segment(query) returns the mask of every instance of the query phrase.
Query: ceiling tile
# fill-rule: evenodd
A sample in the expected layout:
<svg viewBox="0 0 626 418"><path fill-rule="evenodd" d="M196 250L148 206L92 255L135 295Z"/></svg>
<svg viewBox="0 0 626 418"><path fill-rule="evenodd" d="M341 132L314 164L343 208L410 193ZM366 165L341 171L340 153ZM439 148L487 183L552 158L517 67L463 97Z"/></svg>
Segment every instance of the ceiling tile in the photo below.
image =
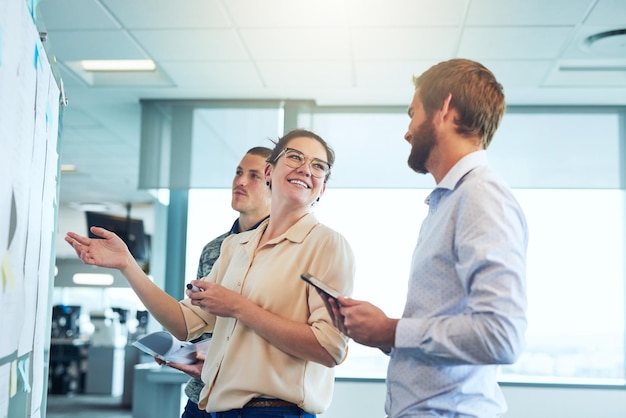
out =
<svg viewBox="0 0 626 418"><path fill-rule="evenodd" d="M347 29L311 28L302 28L300 29L244 29L240 31L243 40L254 60L278 60L282 61L291 60L339 60L346 59L350 54Z"/></svg>
<svg viewBox="0 0 626 418"><path fill-rule="evenodd" d="M122 30L85 30L79 31L69 30L48 32L48 38L53 52L59 60L68 61L108 59L145 59L149 58L136 42L130 37L128 33Z"/></svg>
<svg viewBox="0 0 626 418"><path fill-rule="evenodd" d="M101 94L102 99L86 107L91 111L90 116L95 119L113 135L118 136L129 142L139 143L140 125L137 120L141 117L141 109L138 99L131 102L122 101L112 102L107 101L106 95ZM101 90L111 90L109 89L92 89L92 96ZM119 90L130 90L127 88L119 88Z"/></svg>
<svg viewBox="0 0 626 418"><path fill-rule="evenodd" d="M222 28L231 26L229 19L215 0L186 0L182 1L160 0L103 0L103 2L126 28L133 29L150 29L213 28Z"/></svg>
<svg viewBox="0 0 626 418"><path fill-rule="evenodd" d="M595 4L591 12L585 22L586 24L597 25L614 25L621 28L626 28L626 2L623 0L598 0Z"/></svg>
<svg viewBox="0 0 626 418"><path fill-rule="evenodd" d="M352 34L352 41L355 60L421 60L428 59L437 60L449 58L454 55L458 37L460 33L459 29L443 28L374 28L370 29L353 29Z"/></svg>
<svg viewBox="0 0 626 418"><path fill-rule="evenodd" d="M322 86L327 88L344 87L351 87L353 83L351 72L351 66L349 61L315 61L293 62L290 61L286 62L258 62L258 66L266 85L271 88L278 88L295 86L312 87Z"/></svg>
<svg viewBox="0 0 626 418"><path fill-rule="evenodd" d="M58 69L59 74L63 82L65 91L72 90L84 89L88 88L88 84L68 67L61 62L55 64Z"/></svg>
<svg viewBox="0 0 626 418"><path fill-rule="evenodd" d="M499 60L485 60L481 63L493 72L497 80L503 85L505 94L510 90L520 88L535 88L541 85L552 67L552 61L547 60L543 61ZM525 76L520 77L521 73Z"/></svg>
<svg viewBox="0 0 626 418"><path fill-rule="evenodd" d="M178 87L218 87L222 86L249 87L259 88L264 87L255 67L249 62L200 62L178 61L172 62L164 61L159 64L163 69L171 78Z"/></svg>
<svg viewBox="0 0 626 418"><path fill-rule="evenodd" d="M39 2L36 10L36 14L39 21L48 30L55 30L59 29L66 30L87 29L91 30L102 29L119 29L120 25L115 19L102 5L98 0L49 0Z"/></svg>
<svg viewBox="0 0 626 418"><path fill-rule="evenodd" d="M126 147L129 145L122 138L114 134L109 130L102 126L98 128L88 128L76 127L71 130L74 137L73 142L77 143L77 146L82 143L86 146L93 146L94 144L98 144L98 146L108 147L117 146Z"/></svg>
<svg viewBox="0 0 626 418"><path fill-rule="evenodd" d="M458 56L466 57L474 59L530 59L541 60L557 58L565 46L572 29L560 27L539 27L535 28L519 27L513 28L466 28L463 33L459 49Z"/></svg>
<svg viewBox="0 0 626 418"><path fill-rule="evenodd" d="M315 26L320 27L343 26L346 22L346 12L342 1L332 0L265 0L261 1L239 0L230 0L223 3L233 20L235 25L242 28L298 28Z"/></svg>
<svg viewBox="0 0 626 418"><path fill-rule="evenodd" d="M306 90L299 88L299 96L289 96L308 99L314 99L317 104L321 106L349 106L353 105L358 106L408 106L412 98L414 87L404 87L366 87L334 88L330 89L317 87Z"/></svg>
<svg viewBox="0 0 626 418"><path fill-rule="evenodd" d="M91 128L100 126L97 120L96 120L78 108L68 106L64 111L62 122L64 128L84 128L91 127Z"/></svg>
<svg viewBox="0 0 626 418"><path fill-rule="evenodd" d="M349 13L348 20L351 25L358 26L383 27L389 26L394 27L435 26L460 26L463 21L465 8L469 0L347 0Z"/></svg>
<svg viewBox="0 0 626 418"><path fill-rule="evenodd" d="M430 61L358 61L355 63L356 83L358 87L399 88L403 88L409 91L414 89L412 79L414 75L418 75L429 68L437 62Z"/></svg>
<svg viewBox="0 0 626 418"><path fill-rule="evenodd" d="M184 61L191 61L244 60L248 58L247 54L234 31L229 29L190 29L188 30L132 30L132 34L148 52L154 60Z"/></svg>
<svg viewBox="0 0 626 418"><path fill-rule="evenodd" d="M60 136L60 140L64 148L63 157L70 155L74 155L81 154L83 151L78 149L80 144L84 142L84 136L75 128L65 126ZM77 147L73 146L77 144Z"/></svg>
<svg viewBox="0 0 626 418"><path fill-rule="evenodd" d="M465 24L469 26L494 26L523 25L542 26L575 25L582 22L590 6L595 0L492 0L471 1Z"/></svg>

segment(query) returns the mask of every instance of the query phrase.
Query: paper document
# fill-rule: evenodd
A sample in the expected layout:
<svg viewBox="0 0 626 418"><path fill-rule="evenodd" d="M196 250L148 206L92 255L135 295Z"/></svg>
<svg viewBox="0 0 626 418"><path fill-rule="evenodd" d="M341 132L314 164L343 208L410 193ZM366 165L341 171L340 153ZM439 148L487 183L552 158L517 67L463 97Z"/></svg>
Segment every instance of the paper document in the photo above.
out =
<svg viewBox="0 0 626 418"><path fill-rule="evenodd" d="M134 346L148 354L159 358L167 362L186 364L192 364L198 361L196 357L196 352L206 353L210 344L211 338L204 339L194 343L180 341L167 331L158 331L146 335L132 344Z"/></svg>

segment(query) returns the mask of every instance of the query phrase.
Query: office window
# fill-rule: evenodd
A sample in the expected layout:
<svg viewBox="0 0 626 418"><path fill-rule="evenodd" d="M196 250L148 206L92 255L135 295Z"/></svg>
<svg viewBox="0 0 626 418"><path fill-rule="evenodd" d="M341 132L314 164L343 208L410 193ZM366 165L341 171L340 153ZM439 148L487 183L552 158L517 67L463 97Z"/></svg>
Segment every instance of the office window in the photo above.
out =
<svg viewBox="0 0 626 418"><path fill-rule="evenodd" d="M515 365L502 367L501 380L573 383L623 383L624 375L624 242L624 193L618 190L518 190L513 191L525 211L530 231L528 258L528 319L527 346L523 355ZM419 226L428 211L424 200L429 190L328 190L316 211L320 220L345 235L353 247L357 260L354 297L370 301L383 309L389 316L400 317L404 306L411 255L416 242ZM352 344L348 360L336 370L339 377L385 377L387 360L379 351Z"/></svg>
<svg viewBox="0 0 626 418"><path fill-rule="evenodd" d="M527 348L516 365L502 367L502 380L620 383L624 380L624 265L624 193L618 190L525 190L514 190L525 211L530 231L528 258L528 294L529 298ZM421 222L428 212L424 200L429 191L405 189L328 189L314 211L320 220L341 233L349 240L355 253L357 263L354 298L372 301L390 316L400 317L404 306L411 257ZM187 271L195 271L201 249L208 240L226 231L237 215L230 207L230 190L194 190L190 194ZM337 368L337 375L344 377L384 378L388 359L377 350L351 343L350 354L346 362Z"/></svg>
<svg viewBox="0 0 626 418"><path fill-rule="evenodd" d="M538 111L510 108L488 153L490 163L511 185L526 214L530 231L528 266L529 325L526 351L515 365L501 367L501 380L536 382L624 384L624 294L625 271L623 257L626 252L625 193L620 187L619 114L611 109L542 109ZM416 175L405 165L410 146L402 139L408 122L405 109L378 112L351 110L322 111L302 116L298 121L327 139L337 152L337 159L327 191L315 211L320 220L346 236L355 251L357 268L354 297L371 301L391 316L400 317L404 306L411 255L427 206L423 203L434 184L430 177ZM189 197L188 270L195 272L201 248L210 239L226 231L237 215L230 207L230 190L192 190ZM350 353L346 362L337 368L337 377L385 378L387 358L377 350L351 343Z"/></svg>
<svg viewBox="0 0 626 418"><path fill-rule="evenodd" d="M624 384L624 280L625 274L623 256L626 251L624 190L573 189L569 190L514 190L525 211L530 231L530 241L528 255L528 319L527 348L517 364L501 368L503 379L528 381L530 376L535 381L551 382Z"/></svg>
<svg viewBox="0 0 626 418"><path fill-rule="evenodd" d="M282 128L280 117L282 113L277 106L266 108L199 108L194 110L193 117L192 143L190 157L190 188L211 188L230 187L236 167L247 150L256 146L274 147L271 140L277 140Z"/></svg>

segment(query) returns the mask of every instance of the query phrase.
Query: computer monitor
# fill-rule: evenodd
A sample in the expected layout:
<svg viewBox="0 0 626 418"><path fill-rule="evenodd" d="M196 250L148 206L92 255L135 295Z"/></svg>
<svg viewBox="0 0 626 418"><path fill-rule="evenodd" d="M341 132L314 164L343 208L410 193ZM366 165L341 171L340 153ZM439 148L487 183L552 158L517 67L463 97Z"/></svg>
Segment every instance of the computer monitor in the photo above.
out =
<svg viewBox="0 0 626 418"><path fill-rule="evenodd" d="M118 216L97 212L85 212L86 216L89 238L100 238L91 233L90 228L96 226L104 228L118 235L126 244L134 258L139 261L149 261L149 240L144 231L143 219L135 219L128 217Z"/></svg>
<svg viewBox="0 0 626 418"><path fill-rule="evenodd" d="M52 326L51 333L51 338L56 339L75 339L79 337L80 330L79 325L79 319L81 311L81 306L56 305L53 306L51 326Z"/></svg>

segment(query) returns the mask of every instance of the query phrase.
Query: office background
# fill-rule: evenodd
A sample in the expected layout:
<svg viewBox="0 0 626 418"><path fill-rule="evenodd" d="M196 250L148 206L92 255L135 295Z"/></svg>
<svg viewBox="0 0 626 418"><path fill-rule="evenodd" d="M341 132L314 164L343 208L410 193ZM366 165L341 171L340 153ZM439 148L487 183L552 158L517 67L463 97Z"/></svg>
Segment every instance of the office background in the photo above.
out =
<svg viewBox="0 0 626 418"><path fill-rule="evenodd" d="M593 405L605 405L608 417L624 410L624 217L626 54L624 47L626 5L619 1L504 1L472 0L444 1L189 1L185 2L43 1L37 6L40 30L47 33L46 47L55 58L68 100L61 139L61 163L76 165L76 171L61 173L59 232L85 229L83 210L91 209L143 218L152 238L151 274L171 293L182 292L180 283L164 281L163 276L184 275L202 239L182 234L192 216L194 196L187 188L216 189L229 187L232 169L245 149L296 125L314 129L330 141L339 154L330 188L345 193L366 192L357 210L342 210L346 219L358 213L364 223L377 194L367 190L402 189L399 206L432 185L404 167L408 148L402 139L407 120L404 112L412 94L411 76L444 59L459 56L480 60L493 70L505 88L509 111L490 151L492 162L518 191L540 202L532 212L545 217L532 233L529 290L545 303L531 308L532 319L547 326L535 338L599 341L567 363L537 354L530 361L531 374L509 369L510 381L503 384L511 409L509 416L588 415ZM382 412L383 386L375 372L355 380L347 376L338 382L336 400L327 415L351 405L359 392L373 390L367 410ZM81 59L131 59L154 59L157 69L149 73L87 72L80 68ZM403 298L401 270L393 295L387 310L401 309ZM172 187L167 205L154 190ZM582 373L574 365L587 359L594 364ZM69 256L62 241L57 248L57 257ZM218 228L229 224L233 213L226 213ZM616 362L605 364L607 346ZM184 245L172 245L172 230ZM319 205L320 217L331 206ZM543 254L549 262L534 263ZM592 334L599 328L610 336ZM215 235L207 227L205 240ZM337 230L347 229L338 218ZM408 219L403 211L392 216Z"/></svg>

